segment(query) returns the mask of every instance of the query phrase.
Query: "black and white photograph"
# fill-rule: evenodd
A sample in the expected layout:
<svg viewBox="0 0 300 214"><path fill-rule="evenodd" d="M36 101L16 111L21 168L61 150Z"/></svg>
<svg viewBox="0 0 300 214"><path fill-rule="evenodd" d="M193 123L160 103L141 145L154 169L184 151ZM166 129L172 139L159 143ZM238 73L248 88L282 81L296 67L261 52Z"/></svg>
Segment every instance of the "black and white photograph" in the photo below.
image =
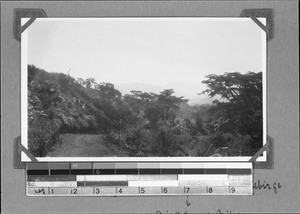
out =
<svg viewBox="0 0 300 214"><path fill-rule="evenodd" d="M1 100L1 213L142 213L148 214L249 213L299 213L299 15L299 2L294 0L260 1L235 0L231 1L183 0L169 1L4 1L0 1Z"/></svg>
<svg viewBox="0 0 300 214"><path fill-rule="evenodd" d="M22 34L21 58L22 66L22 95L22 143L34 157L47 160L58 158L77 158L76 160L95 158L99 160L129 160L134 157L144 160L157 160L162 157L171 160L206 160L210 158L216 158L220 160L244 160L254 155L266 143L266 112L265 108L266 90L266 33L251 18L158 17L154 18L138 17L127 18L37 18Z"/></svg>

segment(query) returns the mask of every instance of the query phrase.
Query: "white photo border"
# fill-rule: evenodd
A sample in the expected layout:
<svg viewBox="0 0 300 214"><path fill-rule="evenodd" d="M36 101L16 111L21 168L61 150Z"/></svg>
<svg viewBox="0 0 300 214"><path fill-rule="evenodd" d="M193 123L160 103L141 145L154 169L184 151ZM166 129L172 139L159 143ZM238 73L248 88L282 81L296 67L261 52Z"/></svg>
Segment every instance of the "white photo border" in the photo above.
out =
<svg viewBox="0 0 300 214"><path fill-rule="evenodd" d="M251 156L242 156L238 157L35 157L40 162L176 162L174 163L183 162L248 162ZM28 149L28 102L27 98L28 94L28 89L27 85L28 81L28 73L27 69L28 65L28 32L27 29L21 34L21 142L24 147ZM267 73L267 36L265 31L261 28L262 36L262 63L263 85L263 147L267 141L267 112L266 108L267 94L266 83ZM100 19L117 19L136 18L140 19L147 18L176 18L174 19L182 18L186 19L189 18L212 19L225 19L232 20L236 19L243 20L251 20L255 25L256 23L248 17L179 17L173 16L175 17L102 17L90 18L86 17L78 18L50 18L52 17L44 18L36 18L49 21L54 20L70 19L74 20L79 19L91 20ZM23 152L21 152L21 162L31 162L31 159ZM263 162L267 161L267 153L263 151L263 155L257 158L256 161ZM21 18L21 25L24 25L30 18ZM266 18L258 18L259 21L266 26Z"/></svg>

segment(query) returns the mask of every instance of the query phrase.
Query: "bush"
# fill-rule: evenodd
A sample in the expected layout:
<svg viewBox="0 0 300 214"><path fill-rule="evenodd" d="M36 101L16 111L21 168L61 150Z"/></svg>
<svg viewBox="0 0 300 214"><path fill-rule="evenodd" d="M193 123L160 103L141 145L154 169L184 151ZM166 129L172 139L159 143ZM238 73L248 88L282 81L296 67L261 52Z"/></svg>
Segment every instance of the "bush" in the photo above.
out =
<svg viewBox="0 0 300 214"><path fill-rule="evenodd" d="M38 117L36 118L31 120L30 124L28 128L28 148L31 153L36 157L42 157L46 155L49 151L52 146L56 143L59 136L59 125L45 117Z"/></svg>
<svg viewBox="0 0 300 214"><path fill-rule="evenodd" d="M143 127L141 128L137 127L133 127L118 131L112 131L107 135L106 140L110 143L112 143L130 151L130 155L135 157L138 156L150 156L154 157L159 156L165 157L166 156L187 156L189 149L186 145L188 145L193 141L193 137L189 135L183 127L177 126L172 126L167 123L161 122L158 126L152 129Z"/></svg>

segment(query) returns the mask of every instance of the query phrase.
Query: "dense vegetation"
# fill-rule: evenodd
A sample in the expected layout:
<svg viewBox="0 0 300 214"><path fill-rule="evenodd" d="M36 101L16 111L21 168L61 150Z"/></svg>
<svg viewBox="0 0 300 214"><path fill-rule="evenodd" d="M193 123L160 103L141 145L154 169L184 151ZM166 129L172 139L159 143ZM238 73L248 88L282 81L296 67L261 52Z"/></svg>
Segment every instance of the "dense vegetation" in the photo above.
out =
<svg viewBox="0 0 300 214"><path fill-rule="evenodd" d="M72 133L101 134L105 135L106 142L129 152L130 156L210 156L219 148L227 147L232 156L245 155L253 155L262 145L262 74L250 72L246 74L234 73L226 73L222 75L208 75L206 80L201 81L209 88L201 93L209 96L218 98L209 105L198 105L190 106L187 99L175 96L173 89L167 89L157 94L133 90L130 94L123 95L110 83L97 83L94 78L85 79L75 79L71 76L60 73L49 73L32 65L28 65L28 140L29 150L37 157L45 156L52 146L59 141L59 136L64 133Z"/></svg>

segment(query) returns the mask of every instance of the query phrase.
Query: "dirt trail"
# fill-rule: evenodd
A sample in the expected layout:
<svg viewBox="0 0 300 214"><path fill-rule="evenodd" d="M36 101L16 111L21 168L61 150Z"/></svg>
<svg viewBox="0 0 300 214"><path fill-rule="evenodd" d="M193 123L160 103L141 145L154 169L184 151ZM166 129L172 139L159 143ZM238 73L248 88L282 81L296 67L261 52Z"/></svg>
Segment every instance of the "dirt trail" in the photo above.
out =
<svg viewBox="0 0 300 214"><path fill-rule="evenodd" d="M61 134L62 140L61 144L58 143L54 145L50 152L45 156L50 157L102 157L123 156L127 156L126 152L121 152L116 148L106 143L103 139L104 135L77 134Z"/></svg>

